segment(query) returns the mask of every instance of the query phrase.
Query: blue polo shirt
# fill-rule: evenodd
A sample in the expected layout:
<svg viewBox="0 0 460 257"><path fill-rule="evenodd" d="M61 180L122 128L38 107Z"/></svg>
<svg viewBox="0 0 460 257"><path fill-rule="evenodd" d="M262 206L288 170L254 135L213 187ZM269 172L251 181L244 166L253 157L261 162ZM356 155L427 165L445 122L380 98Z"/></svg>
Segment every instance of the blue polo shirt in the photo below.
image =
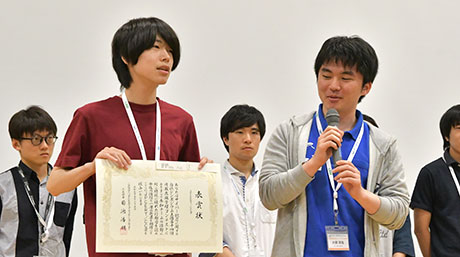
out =
<svg viewBox="0 0 460 257"><path fill-rule="evenodd" d="M324 164L319 172L317 172L314 179L306 186L307 204L307 229L304 252L304 257L317 256L363 256L365 243L364 232L364 219L365 211L349 194L342 185L338 191L338 224L344 226L348 226L350 251L328 251L325 227L334 225L333 202L333 191L331 187L327 173L327 168ZM352 162L361 173L361 182L363 187L366 189L369 165L369 126L364 122L364 131L362 139L356 154ZM341 149L342 157L346 161L357 138L363 122L363 118L361 112L357 110L356 113L357 122L353 129L344 133ZM315 152L317 141L319 134L316 123L316 117L313 117L308 143L306 158L311 158ZM319 117L323 130L327 127L327 123L322 112L322 103L315 115L319 115Z"/></svg>

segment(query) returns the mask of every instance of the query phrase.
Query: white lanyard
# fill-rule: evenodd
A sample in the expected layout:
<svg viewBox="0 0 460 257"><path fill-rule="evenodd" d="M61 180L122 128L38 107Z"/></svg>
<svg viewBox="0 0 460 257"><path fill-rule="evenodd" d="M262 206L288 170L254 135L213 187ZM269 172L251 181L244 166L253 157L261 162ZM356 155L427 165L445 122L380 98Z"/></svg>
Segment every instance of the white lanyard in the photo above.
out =
<svg viewBox="0 0 460 257"><path fill-rule="evenodd" d="M450 164L449 166L443 156L444 163L445 162L448 167L450 171L450 173L453 179L457 189L457 191L459 194L460 197L460 186L457 178L455 174L454 170Z"/></svg>
<svg viewBox="0 0 460 257"><path fill-rule="evenodd" d="M30 202L40 223L41 224L43 229L42 233L40 237L40 242L42 243L46 242L49 236L49 229L50 229L53 222L54 214L54 209L55 197L48 193L48 197L47 202L45 209L44 217L42 217L36 207L35 202L33 198L32 192L30 188L29 184L21 168L18 165L18 171L20 174L23 180L26 191ZM45 221L46 217L48 217L48 222Z"/></svg>
<svg viewBox="0 0 460 257"><path fill-rule="evenodd" d="M137 141L141 152L142 158L143 160L147 160L146 153L142 139L138 128L132 111L125 93L125 90L122 91L122 96L123 104L127 113ZM157 101L156 106L156 133L155 156L155 161L159 161L160 159L161 134L161 114L159 104L160 106L159 101Z"/></svg>
<svg viewBox="0 0 460 257"><path fill-rule="evenodd" d="M333 191L333 207L335 222L336 225L338 225L338 218L337 220L338 212L338 205L337 201L338 197L338 191L342 185L342 183L338 183L336 187L334 187L334 177L332 173L332 165L330 159L328 159L326 163L327 169L330 185ZM347 159L347 161L352 162L361 142L363 136L364 130L364 123L363 121L357 138L355 142ZM318 113L316 113L316 122L318 133L322 135L323 131L320 121Z"/></svg>
<svg viewBox="0 0 460 257"><path fill-rule="evenodd" d="M231 174L226 165L224 165L225 172L228 176L230 180L232 183L234 190L239 201L243 208L243 211L246 217L246 218L249 222L251 229L250 233L256 247L257 247L257 243L256 239L255 230L256 212L257 212L256 208L258 205L257 206L257 202L254 198L253 205L253 210L252 208L253 214L251 218L250 211L246 203L243 199L243 197L234 181L234 180ZM232 165L229 162L228 165Z"/></svg>

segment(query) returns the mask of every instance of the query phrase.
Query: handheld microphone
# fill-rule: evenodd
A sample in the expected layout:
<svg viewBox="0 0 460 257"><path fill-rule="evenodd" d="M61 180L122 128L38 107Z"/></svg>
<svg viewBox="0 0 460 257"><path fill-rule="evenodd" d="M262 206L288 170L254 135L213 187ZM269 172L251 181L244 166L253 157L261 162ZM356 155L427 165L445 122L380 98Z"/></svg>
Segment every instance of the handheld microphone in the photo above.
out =
<svg viewBox="0 0 460 257"><path fill-rule="evenodd" d="M325 118L329 126L333 126L338 127L340 119L340 117L336 109L329 109L326 114L326 116ZM336 164L337 161L342 160L341 151L341 146L340 148L339 146L337 150L333 149L333 156L332 154L334 164Z"/></svg>

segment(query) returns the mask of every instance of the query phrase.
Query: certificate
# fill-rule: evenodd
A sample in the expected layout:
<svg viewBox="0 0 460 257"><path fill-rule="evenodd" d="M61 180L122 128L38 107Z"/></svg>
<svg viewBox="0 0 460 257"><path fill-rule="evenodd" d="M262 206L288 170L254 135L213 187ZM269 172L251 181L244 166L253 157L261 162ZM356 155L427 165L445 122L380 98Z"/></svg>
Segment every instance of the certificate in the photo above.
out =
<svg viewBox="0 0 460 257"><path fill-rule="evenodd" d="M203 169L198 171L198 163L190 162L150 161L134 160L128 170L120 169L107 160L96 159L96 252L171 252L175 253L190 252L221 252L223 244L222 233L222 197L220 165L212 163L206 164Z"/></svg>

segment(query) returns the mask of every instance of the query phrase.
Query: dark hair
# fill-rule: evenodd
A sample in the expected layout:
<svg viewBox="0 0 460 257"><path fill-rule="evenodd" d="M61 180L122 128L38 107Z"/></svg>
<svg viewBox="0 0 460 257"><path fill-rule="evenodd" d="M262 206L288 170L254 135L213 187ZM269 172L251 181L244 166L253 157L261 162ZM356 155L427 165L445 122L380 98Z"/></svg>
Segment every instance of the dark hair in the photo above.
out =
<svg viewBox="0 0 460 257"><path fill-rule="evenodd" d="M112 64L115 71L122 86L120 87L129 88L132 81L127 65L123 62L122 57L129 63L133 65L137 64L139 56L145 51L153 47L158 34L162 38L172 50L173 60L172 70L175 70L180 60L180 45L178 37L172 28L166 23L160 19L153 17L149 18L138 18L130 20L118 29L113 38L112 43Z"/></svg>
<svg viewBox="0 0 460 257"><path fill-rule="evenodd" d="M379 127L375 120L371 117L365 114L362 114L364 122L365 121L366 121L376 127L379 128Z"/></svg>
<svg viewBox="0 0 460 257"><path fill-rule="evenodd" d="M446 150L450 147L450 143L445 138L449 138L451 129L456 126L460 124L460 104L453 106L446 111L443 115L440 120L440 129L443 141L443 149Z"/></svg>
<svg viewBox="0 0 460 257"><path fill-rule="evenodd" d="M265 121L263 116L261 112L254 107L246 104L241 105L236 105L230 108L222 118L221 121L220 132L221 138L228 153L229 149L223 139L228 138L228 134L242 128L251 126L257 123L259 129L261 140L265 133Z"/></svg>
<svg viewBox="0 0 460 257"><path fill-rule="evenodd" d="M371 45L361 38L357 36L345 37L347 36L337 36L328 39L323 44L316 58L314 67L317 79L318 79L319 71L322 65L331 62L340 63L345 67L356 67L357 71L363 75L363 86L369 82L373 83L378 70L378 59L376 54ZM360 103L364 96L361 96L358 101Z"/></svg>
<svg viewBox="0 0 460 257"><path fill-rule="evenodd" d="M26 134L32 134L37 131L47 131L55 135L57 134L57 128L55 123L51 116L44 110L38 106L31 106L26 109L21 110L12 116L9 122L9 130L10 138L20 140Z"/></svg>

